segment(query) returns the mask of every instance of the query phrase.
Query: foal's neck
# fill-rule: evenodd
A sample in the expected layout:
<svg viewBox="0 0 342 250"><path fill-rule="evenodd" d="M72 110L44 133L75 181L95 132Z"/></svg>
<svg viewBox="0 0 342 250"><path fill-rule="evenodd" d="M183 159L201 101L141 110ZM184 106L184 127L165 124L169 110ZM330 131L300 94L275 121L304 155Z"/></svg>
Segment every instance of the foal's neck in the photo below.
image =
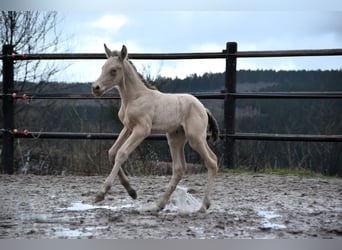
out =
<svg viewBox="0 0 342 250"><path fill-rule="evenodd" d="M119 84L119 90L122 101L125 103L138 98L151 92L152 90L146 87L146 86L138 74L132 67L130 64L125 62L124 68L124 74L123 79L121 84Z"/></svg>

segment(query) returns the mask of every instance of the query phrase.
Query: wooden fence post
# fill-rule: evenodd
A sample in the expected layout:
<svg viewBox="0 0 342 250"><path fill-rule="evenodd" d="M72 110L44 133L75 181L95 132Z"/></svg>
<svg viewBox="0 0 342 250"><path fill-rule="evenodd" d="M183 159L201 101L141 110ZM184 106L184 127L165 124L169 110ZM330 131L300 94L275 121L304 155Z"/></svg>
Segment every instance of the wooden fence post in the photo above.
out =
<svg viewBox="0 0 342 250"><path fill-rule="evenodd" d="M226 45L226 61L225 84L225 91L227 94L224 100L224 118L225 134L232 135L235 133L235 98L232 94L236 93L236 64L237 58L235 54L237 51L237 42L228 42ZM226 153L225 157L226 163L228 168L235 168L235 159L234 138L230 137L225 137L225 151Z"/></svg>
<svg viewBox="0 0 342 250"><path fill-rule="evenodd" d="M3 94L4 94L2 103L3 119L3 138L2 161L3 171L8 174L14 174L14 137L12 132L14 128L14 100L10 94L14 92L14 75L13 58L11 58L13 51L13 45L3 45Z"/></svg>

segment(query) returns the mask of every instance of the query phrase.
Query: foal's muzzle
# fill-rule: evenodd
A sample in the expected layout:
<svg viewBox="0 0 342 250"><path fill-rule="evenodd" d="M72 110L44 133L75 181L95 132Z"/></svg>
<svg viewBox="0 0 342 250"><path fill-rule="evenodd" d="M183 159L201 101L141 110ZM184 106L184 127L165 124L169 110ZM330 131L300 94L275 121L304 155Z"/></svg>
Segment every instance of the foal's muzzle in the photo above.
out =
<svg viewBox="0 0 342 250"><path fill-rule="evenodd" d="M96 84L94 85L92 85L92 91L93 95L97 96L101 96L103 93L101 90L100 86Z"/></svg>

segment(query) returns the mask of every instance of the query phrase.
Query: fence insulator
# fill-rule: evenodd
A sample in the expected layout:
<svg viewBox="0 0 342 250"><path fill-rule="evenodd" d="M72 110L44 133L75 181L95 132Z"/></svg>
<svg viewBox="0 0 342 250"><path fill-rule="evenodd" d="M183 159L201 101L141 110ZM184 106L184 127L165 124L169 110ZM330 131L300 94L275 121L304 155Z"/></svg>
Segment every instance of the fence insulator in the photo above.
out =
<svg viewBox="0 0 342 250"><path fill-rule="evenodd" d="M27 57L27 54L20 54L13 52L11 55L12 58L17 59L19 58L17 57L24 59L28 58Z"/></svg>
<svg viewBox="0 0 342 250"><path fill-rule="evenodd" d="M15 128L16 129L13 129L12 133L16 135L22 135L26 136L30 133L29 132L27 129L22 130L24 131L19 131L19 130Z"/></svg>
<svg viewBox="0 0 342 250"><path fill-rule="evenodd" d="M11 97L13 99L22 99L24 100L28 98L28 95L24 93L25 94L18 95L17 93L13 92L14 93L10 93L4 94L6 93L0 93L0 98L7 97Z"/></svg>
<svg viewBox="0 0 342 250"><path fill-rule="evenodd" d="M16 93L12 93L11 96L13 99L23 99L23 100L27 99L27 94L23 93L25 94L19 95Z"/></svg>

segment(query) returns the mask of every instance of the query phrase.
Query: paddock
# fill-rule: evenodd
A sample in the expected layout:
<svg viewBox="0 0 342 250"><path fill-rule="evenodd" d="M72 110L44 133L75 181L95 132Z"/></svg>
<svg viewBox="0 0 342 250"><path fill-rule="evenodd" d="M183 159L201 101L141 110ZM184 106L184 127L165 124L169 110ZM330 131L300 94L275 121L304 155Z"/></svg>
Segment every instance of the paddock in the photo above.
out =
<svg viewBox="0 0 342 250"><path fill-rule="evenodd" d="M212 205L206 213L190 213L182 211L177 203L181 197L173 197L164 210L157 213L141 213L140 208L153 201L163 192L171 176L130 177L131 185L137 189L138 198L135 202L129 198L121 185L116 182L104 201L98 204L93 204L93 199L105 176L47 176L25 175L0 175L0 192L2 197L0 211L0 238L5 239L85 238L108 239L118 238L123 239L146 238L163 239L182 238L186 239L257 238L274 238L278 239L299 238L342 238L342 179L328 178L315 178L254 174L226 174L220 173L215 180ZM236 62L238 58L322 56L342 56L342 49L287 51L237 51L237 43L226 43L226 49L221 52L207 53L149 54L132 54L130 59L201 59L220 58L225 59L226 67L225 88L219 93L202 96L202 98L224 99L224 127L219 135L225 141L225 167L234 169L235 155L234 140L316 141L327 142L342 142L342 135L272 134L248 133L236 132L235 123L235 99L265 98L306 99L341 99L341 91L321 92L292 92L270 93L266 92L246 93L236 91ZM51 95L43 96L15 92L13 64L17 60L105 59L103 54L15 54L12 45L4 45L0 58L3 62L3 89L0 95L2 99L4 124L0 131L0 137L3 142L2 157L3 173L14 174L14 138L95 139L115 139L118 134L106 134L57 132L20 131L14 127L14 102L27 99L84 99L90 96ZM204 195L203 180L207 177L202 174L187 175L180 183L180 187L188 190L187 196L197 202Z"/></svg>
<svg viewBox="0 0 342 250"><path fill-rule="evenodd" d="M212 205L206 213L193 213L181 209L182 193L176 192L163 211L156 213L140 213L139 208L154 201L161 193L168 183L170 176L129 177L131 184L137 189L138 197L134 202L117 180L104 201L98 204L93 204L93 198L106 176L48 176L26 175L0 175L0 192L2 198L0 212L0 239L49 239L53 238L72 239L149 239L201 239L227 239L231 238L256 239L327 238L342 239L342 178L314 178L289 175L285 176L267 174L251 173L237 174L219 173L216 178L212 201ZM187 196L193 204L200 203L204 190L203 181L205 174L186 175L179 185L182 191L187 190Z"/></svg>

